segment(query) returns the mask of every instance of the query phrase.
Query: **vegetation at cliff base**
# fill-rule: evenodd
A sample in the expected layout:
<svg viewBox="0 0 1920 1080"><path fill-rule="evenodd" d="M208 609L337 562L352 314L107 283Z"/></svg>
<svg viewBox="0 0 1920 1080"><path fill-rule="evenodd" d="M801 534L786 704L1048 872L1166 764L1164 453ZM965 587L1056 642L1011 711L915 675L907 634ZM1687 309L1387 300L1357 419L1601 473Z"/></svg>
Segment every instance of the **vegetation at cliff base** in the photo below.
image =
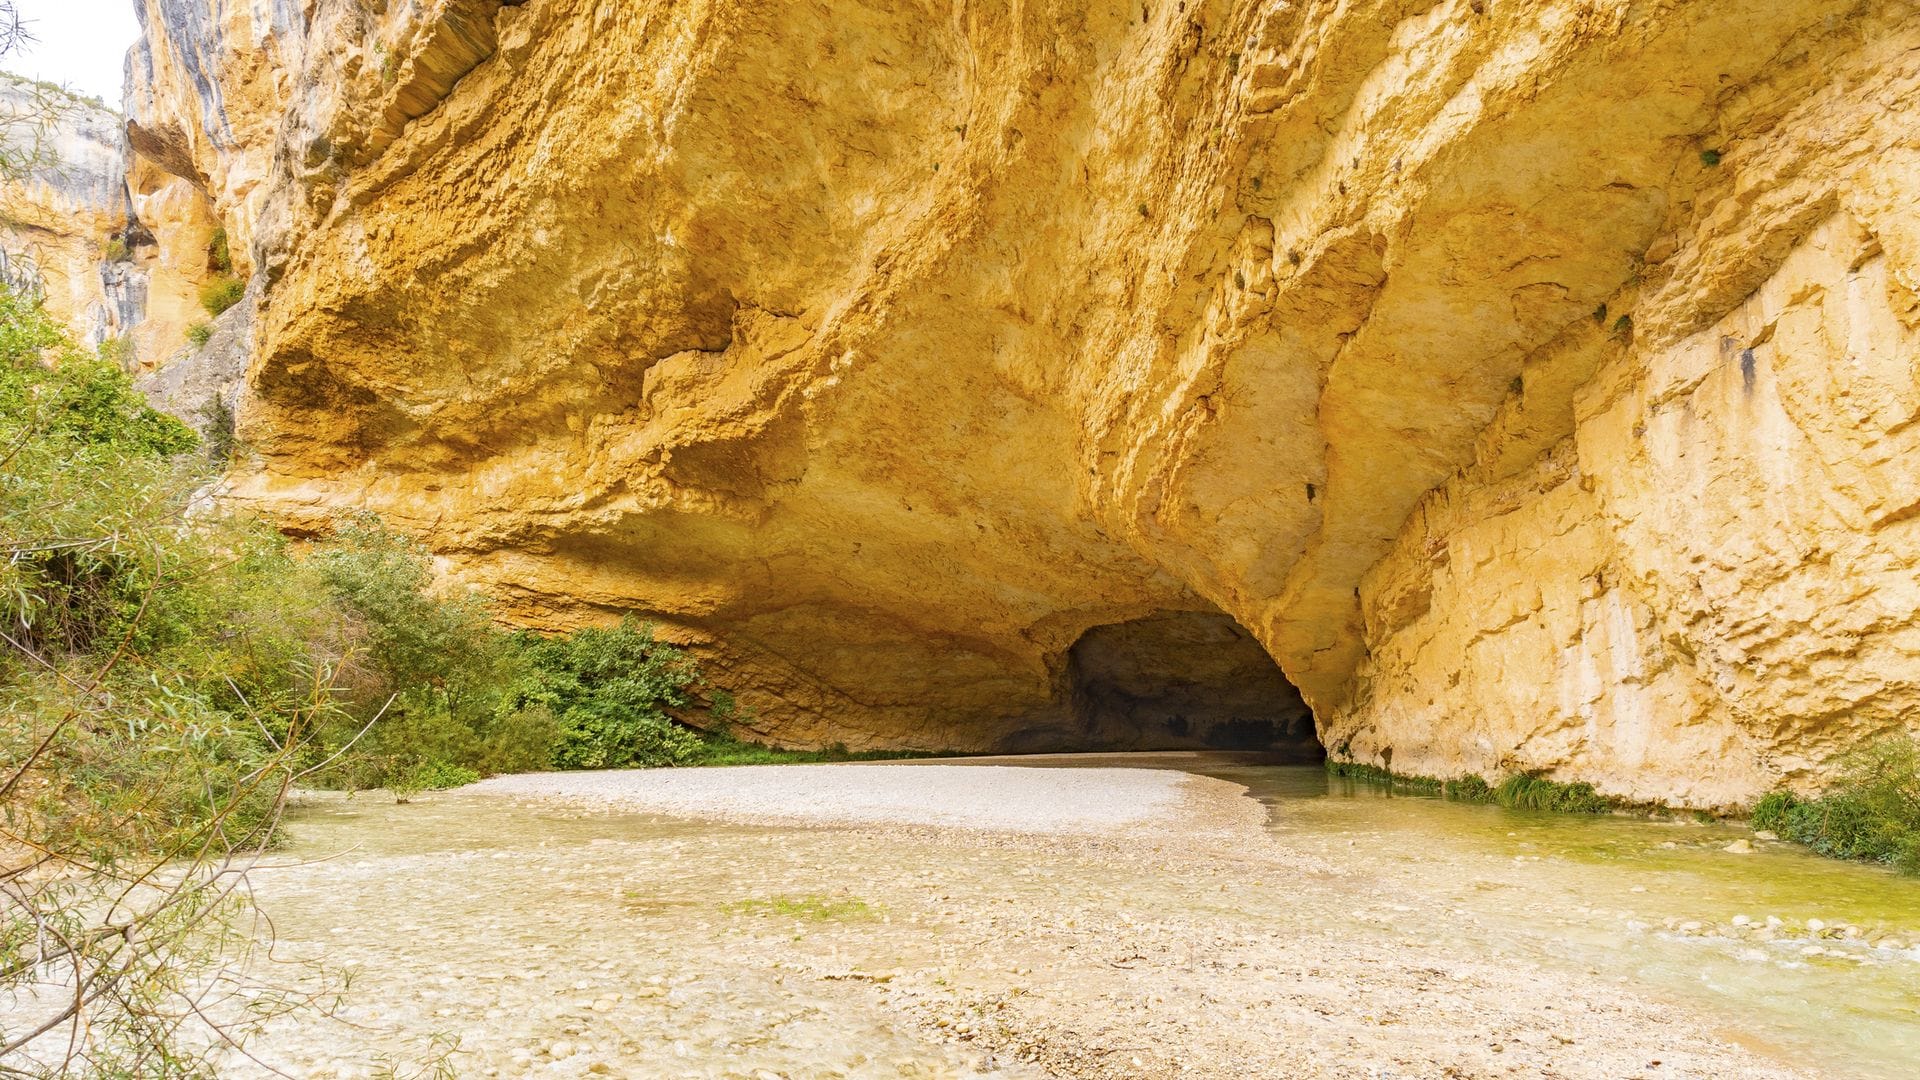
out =
<svg viewBox="0 0 1920 1080"><path fill-rule="evenodd" d="M1597 793L1591 784L1583 782L1563 783L1530 774L1518 774L1507 778L1493 790L1493 799L1500 805L1517 809L1540 810L1568 813L1603 813L1611 809L1609 802Z"/></svg>
<svg viewBox="0 0 1920 1080"><path fill-rule="evenodd" d="M243 911L246 868L274 842L289 794L296 786L387 787L397 795L470 782L489 772L543 768L675 764L698 760L710 744L681 721L716 723L739 714L730 697L709 688L691 657L635 621L549 639L497 629L480 597L438 583L424 550L369 517L345 521L324 542L295 543L264 524L205 505L202 493L225 458L206 455L190 427L149 407L118 364L77 346L34 300L0 290L0 991L20 1007L0 1022L0 1051L45 1062L44 1075L204 1076L176 1036L204 1020L190 987L225 966ZM255 987L246 999L254 1020L313 1003Z"/></svg>
<svg viewBox="0 0 1920 1080"><path fill-rule="evenodd" d="M1751 816L1756 830L1771 830L1786 839L1801 843L1824 855L1885 863L1910 874L1920 874L1920 747L1911 739L1897 736L1873 744L1843 758L1836 780L1820 796L1806 799L1782 790L1761 798Z"/></svg>
<svg viewBox="0 0 1920 1080"><path fill-rule="evenodd" d="M1470 774L1447 780L1426 776L1400 774L1378 766L1329 758L1325 766L1330 774L1387 786L1392 790L1468 803L1495 804L1512 809L1548 811L1566 813L1604 813L1614 809L1614 804L1586 782L1563 783L1530 773L1515 774L1492 786L1482 777Z"/></svg>

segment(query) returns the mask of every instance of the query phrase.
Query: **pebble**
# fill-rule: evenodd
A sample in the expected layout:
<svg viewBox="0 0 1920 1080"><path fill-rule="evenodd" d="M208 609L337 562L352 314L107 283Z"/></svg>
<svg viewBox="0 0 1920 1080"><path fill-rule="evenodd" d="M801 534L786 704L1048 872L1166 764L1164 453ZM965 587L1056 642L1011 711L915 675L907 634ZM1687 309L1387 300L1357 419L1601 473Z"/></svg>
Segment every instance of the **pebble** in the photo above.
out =
<svg viewBox="0 0 1920 1080"><path fill-rule="evenodd" d="M1771 841L1777 841L1779 838L1775 832L1768 830L1759 830L1754 833L1756 839Z"/></svg>
<svg viewBox="0 0 1920 1080"><path fill-rule="evenodd" d="M1732 926L1739 927L1745 927L1750 925L1754 922L1749 916L1742 914L1733 916L1730 921Z"/></svg>
<svg viewBox="0 0 1920 1080"><path fill-rule="evenodd" d="M1755 850L1750 840L1743 838L1727 844L1723 849L1726 853L1741 854L1751 854Z"/></svg>
<svg viewBox="0 0 1920 1080"><path fill-rule="evenodd" d="M1809 931L1817 933L1826 929L1827 924L1823 920L1816 918L1811 918L1806 921L1806 926Z"/></svg>

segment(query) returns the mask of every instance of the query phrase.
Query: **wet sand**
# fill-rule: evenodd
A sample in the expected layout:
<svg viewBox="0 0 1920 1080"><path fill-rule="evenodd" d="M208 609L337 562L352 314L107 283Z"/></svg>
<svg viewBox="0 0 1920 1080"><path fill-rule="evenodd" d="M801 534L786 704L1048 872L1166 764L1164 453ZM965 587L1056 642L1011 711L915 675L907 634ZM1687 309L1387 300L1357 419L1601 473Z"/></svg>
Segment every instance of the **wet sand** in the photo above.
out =
<svg viewBox="0 0 1920 1080"><path fill-rule="evenodd" d="M317 960L357 972L342 1023L310 1020L270 1026L253 1049L295 1076L372 1076L383 1058L416 1058L434 1036L456 1043L455 1076L824 1077L1810 1077L1831 1075L1739 1044L1721 1022L1601 977L1525 964L1447 939L1445 910L1424 911L1421 895L1381 898L1372 879L1277 841L1262 825L1264 811L1227 782L1146 770L1113 770L1098 797L1042 778L1050 770L1004 769L982 786L936 782L926 770L971 768L944 764L889 768L866 765L619 774L629 779L511 778L398 807L379 797L318 797L294 819L296 860L355 848L342 856L258 873L259 902L275 917L280 958ZM1399 900L1405 916L1388 928L1345 912ZM847 824L848 807L870 816L895 803L913 808L886 823ZM802 792L801 806L769 796L768 771ZM1028 812L1053 802L1072 828L1050 828ZM632 812L667 803L708 820ZM702 803L732 785L738 799Z"/></svg>

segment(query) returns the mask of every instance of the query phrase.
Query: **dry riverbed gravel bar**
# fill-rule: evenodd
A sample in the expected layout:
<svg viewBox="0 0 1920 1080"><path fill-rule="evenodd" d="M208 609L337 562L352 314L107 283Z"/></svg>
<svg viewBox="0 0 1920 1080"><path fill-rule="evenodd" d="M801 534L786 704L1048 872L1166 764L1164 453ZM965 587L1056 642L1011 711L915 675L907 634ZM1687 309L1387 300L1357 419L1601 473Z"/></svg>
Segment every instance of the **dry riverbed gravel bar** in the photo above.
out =
<svg viewBox="0 0 1920 1080"><path fill-rule="evenodd" d="M398 806L379 796L313 796L295 820L296 850L256 879L284 961L315 960L355 976L339 1021L280 1022L253 1043L254 1052L299 1077L373 1077L384 1063L420 1061L437 1037L458 1077L961 1078L1341 1077L1780 1078L1827 1075L1737 1044L1701 1017L1604 979L1516 964L1446 940L1446 912L1435 909L1425 935L1345 917L1348 910L1420 897L1382 897L1369 877L1284 847L1261 827L1264 811L1226 782L1167 772L1107 769L1096 790L1045 780L1044 771L955 767L837 766L630 774L630 799L617 776L515 777ZM847 807L883 817L887 805L919 806L900 823L845 824ZM726 816L725 822L657 816L675 798L682 813ZM744 824L758 805L779 825ZM248 1076L253 1066L236 1057L223 1075Z"/></svg>

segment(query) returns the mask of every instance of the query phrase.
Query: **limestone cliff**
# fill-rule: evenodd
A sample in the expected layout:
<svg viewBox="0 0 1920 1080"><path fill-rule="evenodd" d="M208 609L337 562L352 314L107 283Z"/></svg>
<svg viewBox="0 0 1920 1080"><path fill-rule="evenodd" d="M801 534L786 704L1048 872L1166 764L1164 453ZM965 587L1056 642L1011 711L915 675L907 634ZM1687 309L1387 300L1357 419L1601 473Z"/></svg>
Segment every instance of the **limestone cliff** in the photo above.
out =
<svg viewBox="0 0 1920 1080"><path fill-rule="evenodd" d="M143 316L145 283L123 239L109 259L109 245L126 230L129 214L124 180L126 161L119 117L105 107L51 85L0 73L0 151L18 175L0 185L0 253L8 286L41 296L49 311L72 327L86 345L126 336Z"/></svg>
<svg viewBox="0 0 1920 1080"><path fill-rule="evenodd" d="M303 530L362 506L417 534L518 623L555 628L638 609L697 646L781 741L979 747L1053 742L1137 719L1134 706L1088 712L1127 677L1086 678L1087 657L1157 656L1211 672L1223 612L1279 662L1336 752L1416 773L1547 771L1625 796L1729 806L1781 781L1811 783L1835 749L1904 726L1919 700L1920 489L1903 455L1915 435L1920 199L1920 10L1905 0L1169 0L1020 4L417 0L147 0L128 101L137 200L190 186L230 228L254 277L241 434L255 454L233 492Z"/></svg>
<svg viewBox="0 0 1920 1080"><path fill-rule="evenodd" d="M88 346L110 345L106 352L141 374L193 366L198 348L188 341L187 328L209 320L198 297L201 287L219 274L211 248L219 223L202 188L171 174L154 186L155 170L133 150L129 125L117 111L56 86L0 73L0 144L14 175L0 184L0 252L8 285L33 293Z"/></svg>

